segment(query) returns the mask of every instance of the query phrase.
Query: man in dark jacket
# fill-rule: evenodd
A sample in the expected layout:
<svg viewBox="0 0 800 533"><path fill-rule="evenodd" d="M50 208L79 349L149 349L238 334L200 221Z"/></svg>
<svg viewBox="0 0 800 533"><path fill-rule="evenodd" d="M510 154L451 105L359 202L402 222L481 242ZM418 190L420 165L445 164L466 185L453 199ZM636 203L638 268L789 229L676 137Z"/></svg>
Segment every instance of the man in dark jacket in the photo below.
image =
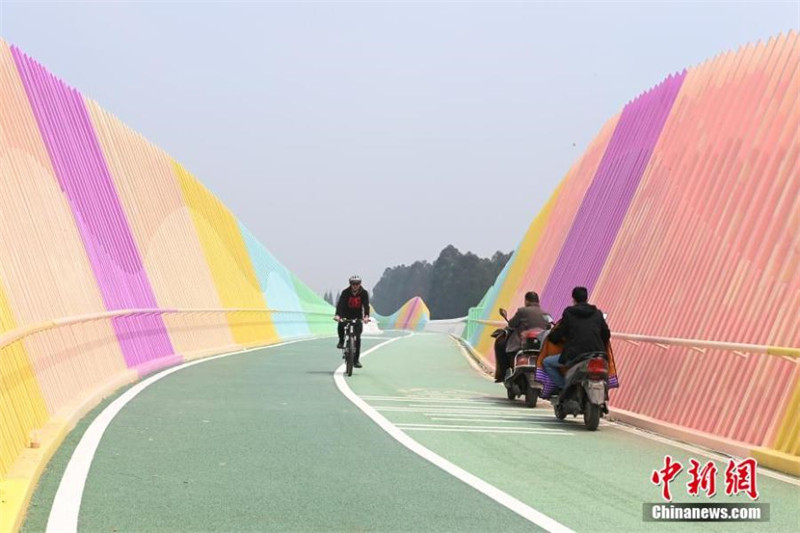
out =
<svg viewBox="0 0 800 533"><path fill-rule="evenodd" d="M495 376L495 382L502 382L516 352L522 348L521 338L520 334L524 331L535 328L547 329L549 322L545 315L550 316L540 308L538 293L530 291L525 294L525 305L517 310L514 316L507 323L512 330L505 343L497 342L495 346L495 357L497 365ZM499 313L507 319L507 311L501 308Z"/></svg>
<svg viewBox="0 0 800 533"><path fill-rule="evenodd" d="M370 309L369 304L369 296L367 291L361 287L361 278L356 275L350 277L349 282L350 286L343 290L337 303L335 320L339 322L338 329L338 333L339 341L337 346L338 350L344 348L344 337L345 325L340 320L341 318L354 319L361 319L355 325L355 344L356 352L354 358L354 366L361 369L363 365L359 362L361 342L361 335L363 328L363 322L368 322Z"/></svg>
<svg viewBox="0 0 800 533"><path fill-rule="evenodd" d="M544 369L560 390L565 386L564 378L559 371L559 365L563 365L568 368L577 361L580 355L590 352L606 352L606 344L610 338L610 331L602 312L596 306L588 304L588 290L584 287L575 287L572 292L573 305L565 309L563 316L557 327L550 334L548 339L555 343L565 342L562 354L547 357L544 361Z"/></svg>

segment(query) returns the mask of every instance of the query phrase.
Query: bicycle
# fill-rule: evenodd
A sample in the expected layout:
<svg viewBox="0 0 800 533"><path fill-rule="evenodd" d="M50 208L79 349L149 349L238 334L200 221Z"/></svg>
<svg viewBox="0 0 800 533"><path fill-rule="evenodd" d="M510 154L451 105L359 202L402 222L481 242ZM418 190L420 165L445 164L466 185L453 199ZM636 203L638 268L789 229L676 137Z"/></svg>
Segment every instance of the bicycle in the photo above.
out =
<svg viewBox="0 0 800 533"><path fill-rule="evenodd" d="M341 318L340 321L345 324L345 341L343 349L344 357L346 364L346 370L345 372L348 377L352 376L354 362L356 351L356 342L355 325L361 321L360 319L353 319Z"/></svg>

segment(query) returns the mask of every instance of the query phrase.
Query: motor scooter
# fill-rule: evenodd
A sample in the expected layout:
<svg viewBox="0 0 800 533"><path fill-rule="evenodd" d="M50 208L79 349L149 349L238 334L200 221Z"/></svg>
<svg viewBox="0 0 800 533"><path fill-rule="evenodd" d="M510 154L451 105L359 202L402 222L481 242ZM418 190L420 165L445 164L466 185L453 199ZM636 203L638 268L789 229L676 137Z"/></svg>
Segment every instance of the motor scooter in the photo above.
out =
<svg viewBox="0 0 800 533"><path fill-rule="evenodd" d="M559 395L550 398L556 416L560 421L570 414L574 416L583 415L585 427L591 431L597 430L602 414L608 414L608 393L609 385L608 380L609 372L608 355L604 352L590 352L580 355L578 359L567 371L565 378L565 387Z"/></svg>
<svg viewBox="0 0 800 533"><path fill-rule="evenodd" d="M536 365L539 354L550 329L534 328L520 332L521 342L521 349L514 354L512 364L505 372L503 383L507 391L507 398L513 401L524 394L526 407L535 407L543 386L541 382L536 381ZM513 329L506 325L506 328L496 330L491 336L505 335L506 339L515 333ZM500 309L501 316L508 322L507 314L504 309ZM550 324L552 324L552 317L546 314L542 316Z"/></svg>

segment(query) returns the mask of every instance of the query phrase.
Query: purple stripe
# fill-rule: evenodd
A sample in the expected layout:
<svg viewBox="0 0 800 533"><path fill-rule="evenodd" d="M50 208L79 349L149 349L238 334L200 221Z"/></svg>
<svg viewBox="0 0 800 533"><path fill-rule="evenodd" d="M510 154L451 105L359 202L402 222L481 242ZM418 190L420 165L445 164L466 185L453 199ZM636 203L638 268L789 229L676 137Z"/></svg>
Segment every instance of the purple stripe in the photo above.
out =
<svg viewBox="0 0 800 533"><path fill-rule="evenodd" d="M60 185L68 199L107 311L134 308L156 308L157 304L146 274L83 100L82 96L46 71L43 67L26 56L14 46L11 50ZM156 315L116 318L112 322L128 367L133 367L173 354L173 349L161 317Z"/></svg>
<svg viewBox="0 0 800 533"><path fill-rule="evenodd" d="M410 307L406 317L405 322L402 327L402 329L408 329L410 322L412 319L416 310L419 305L419 301L420 301L419 297L415 297L410 303Z"/></svg>
<svg viewBox="0 0 800 533"><path fill-rule="evenodd" d="M542 294L543 307L560 317L564 308L571 304L571 291L574 286L586 286L592 292L622 223L685 76L685 72L672 76L625 107L610 141L568 234Z"/></svg>

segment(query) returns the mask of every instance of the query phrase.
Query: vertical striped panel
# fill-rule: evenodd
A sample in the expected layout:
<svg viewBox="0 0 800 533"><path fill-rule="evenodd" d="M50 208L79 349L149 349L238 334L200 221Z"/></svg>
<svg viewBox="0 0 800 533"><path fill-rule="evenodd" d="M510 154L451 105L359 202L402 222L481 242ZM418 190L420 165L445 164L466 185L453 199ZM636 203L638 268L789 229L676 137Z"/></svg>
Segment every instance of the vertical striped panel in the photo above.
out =
<svg viewBox="0 0 800 533"><path fill-rule="evenodd" d="M400 329L421 331L430 320L430 313L428 307L420 297L413 297L404 304L393 314L388 317L382 317L378 319L381 326L390 329Z"/></svg>
<svg viewBox="0 0 800 533"><path fill-rule="evenodd" d="M307 286L303 283L292 272L291 277L295 291L302 306L303 310L307 313L323 313L326 315L308 315L307 319L310 332L315 335L330 335L335 333L336 327L336 323L331 320L335 313L335 309L321 298Z"/></svg>
<svg viewBox="0 0 800 533"><path fill-rule="evenodd" d="M421 298L417 298L418 300L412 316L408 322L407 329L414 331L422 331L430 320L430 313L429 309L425 303Z"/></svg>
<svg viewBox="0 0 800 533"><path fill-rule="evenodd" d="M493 304L487 305L484 314L484 319L491 319L499 306L512 310L522 305L524 293L531 289L541 294L580 205L603 157L620 116L615 116L606 123L580 159L569 171L546 205L533 222L521 244L512 257L514 273L506 281ZM490 336L493 327L483 327L478 330L480 338L471 342L484 357L491 360L493 356L493 340ZM556 316L555 311L545 308Z"/></svg>
<svg viewBox="0 0 800 533"><path fill-rule="evenodd" d="M296 293L288 270L273 257L253 235L249 230L240 223L239 227L252 262L260 286L260 290L268 306L273 309L279 309L283 311L303 311L302 306ZM282 337L310 335L306 317L298 313L272 313L272 318L278 333Z"/></svg>
<svg viewBox="0 0 800 533"><path fill-rule="evenodd" d="M542 294L542 306L558 316L571 301L571 289L576 285L584 285L591 291L602 269L645 167L684 77L685 73L670 78L625 107L607 149L566 238L561 251Z"/></svg>
<svg viewBox="0 0 800 533"><path fill-rule="evenodd" d="M513 268L499 279L502 289L492 288L482 306L484 314L510 302L547 280L543 296L544 307L558 314L568 302L572 285L588 286L592 301L608 312L612 330L649 335L800 347L800 167L800 36L792 33L716 57L681 76L672 77L625 108L610 142L599 151L603 161L588 176L587 187L570 187L566 178L542 234L534 245L526 238L514 256L524 258L530 269L520 278ZM787 358L737 354L715 350L699 353L689 349L617 342L615 348L622 387L612 394L612 403L618 407L687 427L752 444L770 446L795 459L777 457L772 464L788 464L798 469L800 408L796 386L800 368ZM581 205L575 217L569 210Z"/></svg>
<svg viewBox="0 0 800 533"><path fill-rule="evenodd" d="M506 265L506 274L501 287L494 299L489 298L485 303L484 314L485 318L497 320L498 307L506 306L505 302L513 302L516 298L524 272L528 267L538 247L539 240L546 227L552 213L552 208L563 187L563 180L544 207L536 217L523 238L522 244L512 256L509 262L510 266ZM493 340L490 336L491 331L496 328L483 326L477 329L475 335L478 341L476 347L480 353L488 353Z"/></svg>
<svg viewBox="0 0 800 533"><path fill-rule="evenodd" d="M800 175L798 168L800 117L797 111L800 100L800 48L795 34L723 55L689 72L661 136L595 291L596 302L609 311L612 328L646 334L761 344L800 345L800 266L790 250L800 248L797 232L786 229L800 227ZM678 424L757 445L768 443L783 411L781 407L791 391L796 364L781 358L714 351L702 354L685 349L620 344L616 352L623 387L613 396L614 405ZM658 312L647 312L644 306L657 304Z"/></svg>
<svg viewBox="0 0 800 533"><path fill-rule="evenodd" d="M528 290L537 291L541 296L551 272L558 258L568 233L602 160L617 126L620 117L617 115L605 123L598 135L591 143L577 164L571 168L557 197L555 197L550 216L539 240L535 256L530 263L517 289L515 299L508 307L518 307L523 304L523 294ZM545 307L554 317L558 317L558 310Z"/></svg>
<svg viewBox="0 0 800 533"><path fill-rule="evenodd" d="M21 327L49 321L54 318L103 312L105 308L68 202L61 190L10 50L5 43L0 42L0 191L0 280L5 288L9 316L13 312L16 326ZM80 327L84 337L71 330L37 336L15 345L19 350L24 346L50 414L55 413L67 403L83 397L94 387L126 367L111 325L105 321Z"/></svg>
<svg viewBox="0 0 800 533"><path fill-rule="evenodd" d="M771 447L783 453L796 456L800 456L800 366L795 371L794 386L792 390L792 395L786 403L785 411L782 415L774 439L768 443Z"/></svg>
<svg viewBox="0 0 800 533"><path fill-rule="evenodd" d="M265 313L248 313L227 315L235 341L242 345L262 344L272 342L279 338L270 315L266 310L267 306L237 220L223 204L185 169L173 159L172 166L181 187L185 203L190 209L195 227L223 307L234 308L265 309Z"/></svg>
<svg viewBox="0 0 800 533"><path fill-rule="evenodd" d="M68 198L85 247L107 309L152 308L157 306L138 253L81 96L61 82L13 46L12 53L33 109L59 182ZM127 364L133 367L174 354L171 343L160 316L118 318L113 321Z"/></svg>
<svg viewBox="0 0 800 533"><path fill-rule="evenodd" d="M49 415L45 406L44 399L25 350L21 342L17 342L0 349L0 480L5 476L19 453L27 444L31 430L41 427L46 421ZM16 325L2 286L0 284L0 334L14 329Z"/></svg>
<svg viewBox="0 0 800 533"><path fill-rule="evenodd" d="M86 106L95 129L134 239L159 307L164 308L202 309L222 307L189 210L185 204L181 190L167 155L100 107L96 102L86 101ZM203 353L213 347L217 350L235 345L225 316L221 314L194 314L187 316L167 315L164 319L177 352L184 355Z"/></svg>

